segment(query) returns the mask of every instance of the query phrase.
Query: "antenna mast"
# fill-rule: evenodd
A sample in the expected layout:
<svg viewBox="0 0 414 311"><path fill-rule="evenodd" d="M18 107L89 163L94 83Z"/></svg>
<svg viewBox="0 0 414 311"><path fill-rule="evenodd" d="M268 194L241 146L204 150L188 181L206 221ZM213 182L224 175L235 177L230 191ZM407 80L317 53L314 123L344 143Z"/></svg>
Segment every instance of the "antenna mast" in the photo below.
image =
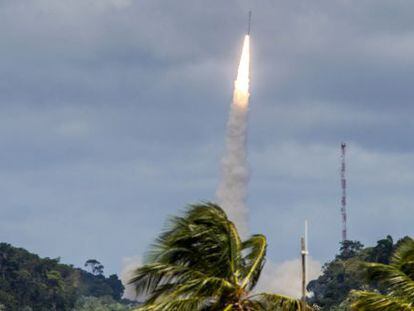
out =
<svg viewBox="0 0 414 311"><path fill-rule="evenodd" d="M302 310L306 310L306 295L307 291L306 287L307 283L307 257L309 253L308 250L307 240L308 240L307 234L308 232L308 224L306 219L305 222L305 228L304 237L301 238L301 256L302 262L301 260L302 266L302 291L301 302Z"/></svg>
<svg viewBox="0 0 414 311"><path fill-rule="evenodd" d="M347 186L345 172L346 174L346 164L345 160L346 150L346 145L343 141L343 143L341 143L341 183L342 193L341 204L342 226L342 240L343 242L347 240L347 215L346 210L347 198Z"/></svg>

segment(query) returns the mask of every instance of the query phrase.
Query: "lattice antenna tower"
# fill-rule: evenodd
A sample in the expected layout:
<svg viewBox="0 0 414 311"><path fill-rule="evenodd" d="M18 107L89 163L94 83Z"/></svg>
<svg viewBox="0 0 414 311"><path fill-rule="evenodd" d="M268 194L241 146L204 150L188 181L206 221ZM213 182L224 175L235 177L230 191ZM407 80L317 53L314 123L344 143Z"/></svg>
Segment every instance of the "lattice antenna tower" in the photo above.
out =
<svg viewBox="0 0 414 311"><path fill-rule="evenodd" d="M341 143L341 174L340 172L341 178L341 187L342 191L341 204L342 228L342 241L346 241L347 239L347 215L346 211L347 199L347 191L346 170L346 163L345 159L346 151L346 145L343 141L343 143Z"/></svg>

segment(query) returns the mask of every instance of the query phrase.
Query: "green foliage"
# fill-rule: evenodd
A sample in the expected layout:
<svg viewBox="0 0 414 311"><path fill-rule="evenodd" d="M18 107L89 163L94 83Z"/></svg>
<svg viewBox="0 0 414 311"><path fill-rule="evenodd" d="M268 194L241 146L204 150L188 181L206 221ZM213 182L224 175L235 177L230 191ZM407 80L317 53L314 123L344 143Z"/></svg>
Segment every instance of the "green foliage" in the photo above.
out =
<svg viewBox="0 0 414 311"><path fill-rule="evenodd" d="M339 305L331 307L329 310L330 311L351 311L351 301L348 297L347 299L343 300Z"/></svg>
<svg viewBox="0 0 414 311"><path fill-rule="evenodd" d="M229 221L224 211L217 205L209 203L191 206L182 217L176 217L171 220L167 229L160 235L149 254L145 265L137 269L131 283L135 285L138 295L145 295L147 299L143 306L137 309L141 311L151 311L178 310L182 311L211 310L239 311L248 310L301 310L301 306L298 300L280 295L263 293L252 295L251 291L255 288L265 261L267 243L264 235L254 235L245 241L241 241L240 237L233 223Z"/></svg>
<svg viewBox="0 0 414 311"><path fill-rule="evenodd" d="M84 265L85 267L89 267L91 269L91 273L95 275L103 275L104 266L97 260L95 259L90 259L86 261Z"/></svg>
<svg viewBox="0 0 414 311"><path fill-rule="evenodd" d="M71 310L79 296L111 296L114 300L119 300L123 292L123 288L122 284L115 274L106 279L103 275L96 276L83 270L75 268L71 266L59 263L59 259L41 258L21 248L17 248L5 243L0 243L0 303L5 310L11 311L32 310L41 311L60 310Z"/></svg>
<svg viewBox="0 0 414 311"><path fill-rule="evenodd" d="M386 238L378 241L377 244L372 250L369 256L368 261L372 262L376 262L386 264L390 263L389 262L390 256L394 250L394 247L398 247L394 245L392 237L389 234Z"/></svg>
<svg viewBox="0 0 414 311"><path fill-rule="evenodd" d="M73 311L127 311L132 309L124 305L117 302L110 297L106 296L107 297L82 297L77 301Z"/></svg>
<svg viewBox="0 0 414 311"><path fill-rule="evenodd" d="M310 303L318 305L323 310L347 310L350 308L347 299L351 290L365 290L371 288L376 288L377 285L375 280L368 281L364 269L362 269L362 264L368 262L388 263L394 250L405 238L394 244L391 236L387 236L386 238L378 241L376 246L365 248L359 241L345 241L341 243L340 252L333 261L326 263L323 267L323 273L318 279L311 281L308 285L308 290L314 294L310 299Z"/></svg>
<svg viewBox="0 0 414 311"><path fill-rule="evenodd" d="M118 301L121 300L124 290L124 285L123 287L122 283L116 274L111 274L106 280L105 278L105 283L111 288L112 292L111 296L114 300Z"/></svg>
<svg viewBox="0 0 414 311"><path fill-rule="evenodd" d="M352 296L355 300L351 307L355 310L390 311L399 310L414 311L413 303L414 299L414 240L409 238L399 245L391 259L389 264L377 263L369 263L363 264L369 280L373 281L378 285L379 291L353 291Z"/></svg>
<svg viewBox="0 0 414 311"><path fill-rule="evenodd" d="M110 296L115 300L119 300L122 296L124 288L121 282L116 275L112 275L108 278L106 278L102 275L94 275L85 271L79 269L79 278L78 291L80 295L97 297Z"/></svg>
<svg viewBox="0 0 414 311"><path fill-rule="evenodd" d="M358 256L363 248L364 248L364 245L358 241L345 240L345 241L340 242L340 254L336 256L337 259L346 260Z"/></svg>

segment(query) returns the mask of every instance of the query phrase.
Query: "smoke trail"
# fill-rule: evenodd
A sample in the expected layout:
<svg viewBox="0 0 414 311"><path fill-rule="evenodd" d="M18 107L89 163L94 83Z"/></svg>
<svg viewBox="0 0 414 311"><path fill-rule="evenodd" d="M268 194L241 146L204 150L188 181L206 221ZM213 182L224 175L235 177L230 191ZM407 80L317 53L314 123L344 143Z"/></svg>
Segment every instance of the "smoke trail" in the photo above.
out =
<svg viewBox="0 0 414 311"><path fill-rule="evenodd" d="M246 139L247 141L247 125L249 94L249 64L250 60L249 41L249 35L245 35L243 49L238 70L237 78L235 84L229 119L227 125L227 131L225 152L222 161L222 174L217 193L217 198L219 203L225 210L228 214L229 218L235 223L242 235L246 235L248 231L248 210L246 205L247 191L247 187L249 179L249 170L247 162Z"/></svg>
<svg viewBox="0 0 414 311"><path fill-rule="evenodd" d="M290 296L296 298L300 298L302 293L301 284L302 277L301 272L301 263L300 259L292 259L279 263L275 263L271 261L267 261L262 273L258 284L255 290L257 292L275 292L279 294ZM319 277L322 271L322 266L320 262L310 257L308 261L308 280L313 280Z"/></svg>
<svg viewBox="0 0 414 311"><path fill-rule="evenodd" d="M135 286L129 283L133 276L135 271L138 267L142 266L142 260L140 256L135 256L133 257L126 257L122 259L122 264L120 276L122 283L125 288L124 293L122 298L124 298L133 301L144 300L143 297L137 297L136 293Z"/></svg>

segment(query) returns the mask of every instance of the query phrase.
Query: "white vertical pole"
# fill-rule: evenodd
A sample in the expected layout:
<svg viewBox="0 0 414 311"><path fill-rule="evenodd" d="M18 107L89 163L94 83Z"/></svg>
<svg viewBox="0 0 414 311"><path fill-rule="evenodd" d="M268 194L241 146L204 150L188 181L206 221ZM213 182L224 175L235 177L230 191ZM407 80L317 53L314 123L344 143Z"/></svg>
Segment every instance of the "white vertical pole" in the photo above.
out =
<svg viewBox="0 0 414 311"><path fill-rule="evenodd" d="M307 275L307 265L308 245L308 223L306 219L305 222L305 228L304 237L301 238L301 248L302 268L302 300L301 298L302 306L302 310L306 310L306 295Z"/></svg>

